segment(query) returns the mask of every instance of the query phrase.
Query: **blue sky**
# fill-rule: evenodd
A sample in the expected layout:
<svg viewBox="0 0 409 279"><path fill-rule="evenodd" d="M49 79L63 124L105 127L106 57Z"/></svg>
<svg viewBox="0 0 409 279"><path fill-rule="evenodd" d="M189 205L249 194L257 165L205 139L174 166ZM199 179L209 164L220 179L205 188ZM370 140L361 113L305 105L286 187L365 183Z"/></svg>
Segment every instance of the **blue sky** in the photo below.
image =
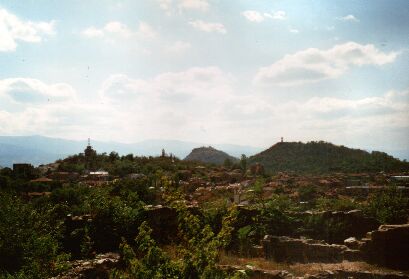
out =
<svg viewBox="0 0 409 279"><path fill-rule="evenodd" d="M409 6L408 1L288 1L249 1L173 0L130 1L0 1L0 135L26 135L37 134L74 139L89 138L129 142L151 139L174 139L213 143L232 143L268 147L282 136L289 141L325 140L354 147L383 150L409 159Z"/></svg>

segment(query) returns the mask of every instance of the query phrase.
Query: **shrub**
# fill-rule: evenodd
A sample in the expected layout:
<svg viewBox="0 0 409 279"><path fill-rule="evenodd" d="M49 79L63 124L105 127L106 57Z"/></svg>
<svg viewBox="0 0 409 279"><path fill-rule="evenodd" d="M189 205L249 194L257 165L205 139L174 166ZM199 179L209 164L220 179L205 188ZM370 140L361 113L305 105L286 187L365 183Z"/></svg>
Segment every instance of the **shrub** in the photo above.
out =
<svg viewBox="0 0 409 279"><path fill-rule="evenodd" d="M385 224L387 223L392 224L397 224L404 223L408 221L409 213L409 197L404 196L403 192L395 187L392 187L384 191L381 191L370 197L367 207L364 209L366 213L376 218L380 223Z"/></svg>
<svg viewBox="0 0 409 279"><path fill-rule="evenodd" d="M65 263L69 256L61 251L61 246L59 240L61 238L62 228L59 223L54 220L53 208L48 207L42 210L37 210L30 204L25 204L21 202L19 198L0 192L0 277L3 273L22 278L45 278L54 275L66 267Z"/></svg>

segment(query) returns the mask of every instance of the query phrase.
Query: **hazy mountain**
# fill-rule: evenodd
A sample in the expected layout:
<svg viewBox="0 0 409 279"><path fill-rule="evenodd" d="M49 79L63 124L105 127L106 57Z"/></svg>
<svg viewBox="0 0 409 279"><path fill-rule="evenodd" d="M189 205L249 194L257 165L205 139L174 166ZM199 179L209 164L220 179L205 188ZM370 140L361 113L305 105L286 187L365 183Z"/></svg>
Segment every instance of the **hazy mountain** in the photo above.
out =
<svg viewBox="0 0 409 279"><path fill-rule="evenodd" d="M29 162L34 165L38 165L47 162L51 162L63 157L61 154L54 154L39 150L11 144L0 143L0 166L5 167L10 167L14 163Z"/></svg>
<svg viewBox="0 0 409 279"><path fill-rule="evenodd" d="M204 147L194 148L184 160L189 161L193 161L207 163L219 164L220 165L224 163L226 159L228 159L232 162L237 162L238 160L237 158L233 157L226 153L210 146L208 147Z"/></svg>
<svg viewBox="0 0 409 279"><path fill-rule="evenodd" d="M330 172L368 172L391 171L405 171L409 170L409 163L401 161L383 152L374 151L370 153L364 150L348 148L344 146L338 146L330 143L319 141L321 142L310 142L306 143L296 142L281 142L274 145L268 149L257 154L249 158L249 163L262 163L265 169L270 172L289 171L315 173Z"/></svg>
<svg viewBox="0 0 409 279"><path fill-rule="evenodd" d="M0 136L0 166L10 166L14 163L21 162L27 162L36 165L52 162L70 155L83 152L87 144L86 140L79 141L39 136ZM178 157L183 158L187 156L194 147L207 145L203 143L190 142L175 140L147 140L135 143L126 144L126 143L96 141L92 140L91 144L98 153L115 151L122 155L132 153L136 155L154 156L160 154L162 149L165 149L166 153L172 153ZM215 144L215 148L222 150L238 157L242 154L251 155L263 150L260 148L230 144Z"/></svg>

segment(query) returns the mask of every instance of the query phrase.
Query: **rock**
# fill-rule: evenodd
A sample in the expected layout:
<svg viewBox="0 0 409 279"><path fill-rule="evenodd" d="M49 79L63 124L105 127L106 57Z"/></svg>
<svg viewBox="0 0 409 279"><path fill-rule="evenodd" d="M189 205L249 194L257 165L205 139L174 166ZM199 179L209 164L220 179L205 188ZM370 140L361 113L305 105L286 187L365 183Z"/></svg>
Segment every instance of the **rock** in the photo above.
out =
<svg viewBox="0 0 409 279"><path fill-rule="evenodd" d="M267 270L256 268L252 266L246 267L244 270L242 266L226 265L220 265L217 267L223 270L229 272L227 273L241 272L247 275L249 279L295 279L294 275L284 270Z"/></svg>
<svg viewBox="0 0 409 279"><path fill-rule="evenodd" d="M72 267L67 271L57 276L51 279L92 279L96 278L103 279L108 279L109 277L110 271L114 268L118 267L119 260L120 256L116 253L108 253L104 254L96 255L95 259L80 260L76 261L70 263Z"/></svg>
<svg viewBox="0 0 409 279"><path fill-rule="evenodd" d="M345 244L348 248L355 249L359 249L362 242L358 241L355 237L350 237L344 240L344 246Z"/></svg>
<svg viewBox="0 0 409 279"><path fill-rule="evenodd" d="M250 171L252 175L264 175L265 172L264 167L263 165L259 163L256 163L250 166Z"/></svg>

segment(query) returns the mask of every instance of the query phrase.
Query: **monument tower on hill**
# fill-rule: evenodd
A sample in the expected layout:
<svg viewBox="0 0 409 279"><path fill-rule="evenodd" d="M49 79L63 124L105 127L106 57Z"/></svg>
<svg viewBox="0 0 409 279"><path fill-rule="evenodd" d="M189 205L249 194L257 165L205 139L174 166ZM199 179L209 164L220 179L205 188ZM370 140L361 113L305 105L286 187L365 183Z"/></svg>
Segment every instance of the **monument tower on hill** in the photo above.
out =
<svg viewBox="0 0 409 279"><path fill-rule="evenodd" d="M90 170L92 166L92 163L97 154L97 152L93 149L91 145L90 138L88 138L88 143L86 148L84 151L85 161L86 165L86 169Z"/></svg>

